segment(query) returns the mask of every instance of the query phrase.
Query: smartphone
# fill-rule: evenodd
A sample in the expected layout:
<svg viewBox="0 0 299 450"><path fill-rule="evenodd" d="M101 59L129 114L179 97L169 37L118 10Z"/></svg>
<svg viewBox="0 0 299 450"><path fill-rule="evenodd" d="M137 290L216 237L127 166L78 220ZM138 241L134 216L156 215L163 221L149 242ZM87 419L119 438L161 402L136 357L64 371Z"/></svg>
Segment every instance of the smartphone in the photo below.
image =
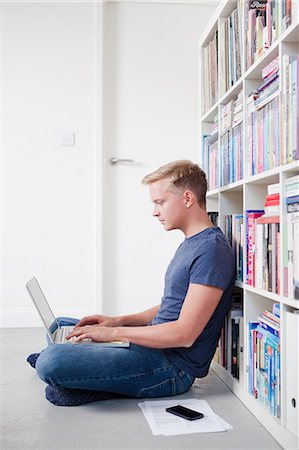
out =
<svg viewBox="0 0 299 450"><path fill-rule="evenodd" d="M166 407L166 411L170 413L178 416L190 421L200 419L204 417L204 414L194 410L192 410L183 406L179 405L176 406L167 408Z"/></svg>

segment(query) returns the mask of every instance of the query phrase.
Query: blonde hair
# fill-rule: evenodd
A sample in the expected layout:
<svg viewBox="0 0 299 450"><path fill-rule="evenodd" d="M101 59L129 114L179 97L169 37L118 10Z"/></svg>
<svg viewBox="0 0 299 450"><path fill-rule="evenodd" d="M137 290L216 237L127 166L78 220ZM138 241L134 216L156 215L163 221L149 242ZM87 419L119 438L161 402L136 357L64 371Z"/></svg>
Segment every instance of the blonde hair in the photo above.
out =
<svg viewBox="0 0 299 450"><path fill-rule="evenodd" d="M166 189L175 193L181 193L186 190L190 189L195 195L200 206L205 207L206 205L206 200L207 184L205 172L200 168L198 164L194 164L192 161L186 160L179 160L166 164L155 171L147 175L143 178L142 183L148 185L156 181L166 179Z"/></svg>

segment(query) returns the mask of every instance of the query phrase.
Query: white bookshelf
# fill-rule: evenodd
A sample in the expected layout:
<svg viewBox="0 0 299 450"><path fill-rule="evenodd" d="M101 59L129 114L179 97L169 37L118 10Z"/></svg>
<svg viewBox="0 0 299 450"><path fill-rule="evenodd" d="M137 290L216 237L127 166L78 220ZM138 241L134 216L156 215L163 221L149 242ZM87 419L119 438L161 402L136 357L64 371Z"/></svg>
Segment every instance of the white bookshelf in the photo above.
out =
<svg viewBox="0 0 299 450"><path fill-rule="evenodd" d="M281 295L252 287L241 281L236 281L236 286L243 291L244 339L244 366L242 372L242 379L237 380L220 365L213 360L212 368L235 394L275 438L283 448L299 448L298 434L290 430L287 411L290 407L287 403L287 370L297 371L297 384L299 379L298 362L296 367L287 367L287 361L291 361L288 353L289 343L286 339L286 313L299 309L299 300L285 297L283 283L283 262L281 257L280 265L281 281ZM204 135L212 133L214 119L218 117L219 128L218 136L220 136L221 110L231 99L235 99L239 93L243 90L243 179L227 185L212 190L207 193L207 211L218 211L219 217L219 225L223 230L225 214L241 213L245 216L245 211L251 209L264 209L264 203L268 184L279 183L281 187L280 214L280 223L283 228L286 214L285 199L285 182L287 178L299 174L299 161L294 161L248 177L247 164L247 157L248 141L246 137L247 129L247 96L262 82L262 71L274 58L278 57L280 66L280 84L279 95L281 95L281 77L282 59L284 54L299 54L299 1L292 1L292 24L274 41L269 49L250 67L246 69L244 46L242 64L244 69L242 75L226 93L221 93L220 81L218 76L218 96L214 104L210 106L209 110L201 111L200 125L200 140ZM271 309L273 302L280 303L281 307L281 331L280 335L281 367L281 413L280 418L272 416L268 410L248 392L247 368L248 360L248 338L247 326L248 322L257 320L257 316L265 309ZM219 5L202 36L199 47L200 57L200 65L199 69L201 89L201 99L204 88L201 71L203 48L207 46L225 20L237 7L237 0L223 0ZM244 268L243 272L246 276L246 247L244 244ZM280 248L283 249L285 236L280 232ZM297 329L294 338L299 340L299 333ZM222 56L218 54L218 70ZM299 398L296 398L296 408L299 409ZM288 389L293 389L296 393L296 386L288 386ZM299 112L299 105L297 105L297 115ZM243 16L243 30L244 28L244 14ZM222 49L220 43L217 48Z"/></svg>

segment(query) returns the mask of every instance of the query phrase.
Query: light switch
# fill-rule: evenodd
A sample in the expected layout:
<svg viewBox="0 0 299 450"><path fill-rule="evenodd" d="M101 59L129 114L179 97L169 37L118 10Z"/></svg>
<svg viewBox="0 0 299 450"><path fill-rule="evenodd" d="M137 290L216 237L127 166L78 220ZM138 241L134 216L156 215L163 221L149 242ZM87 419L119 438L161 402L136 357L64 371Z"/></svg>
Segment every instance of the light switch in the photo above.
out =
<svg viewBox="0 0 299 450"><path fill-rule="evenodd" d="M59 137L59 145L62 147L67 147L74 146L75 144L75 133L73 132L60 132Z"/></svg>

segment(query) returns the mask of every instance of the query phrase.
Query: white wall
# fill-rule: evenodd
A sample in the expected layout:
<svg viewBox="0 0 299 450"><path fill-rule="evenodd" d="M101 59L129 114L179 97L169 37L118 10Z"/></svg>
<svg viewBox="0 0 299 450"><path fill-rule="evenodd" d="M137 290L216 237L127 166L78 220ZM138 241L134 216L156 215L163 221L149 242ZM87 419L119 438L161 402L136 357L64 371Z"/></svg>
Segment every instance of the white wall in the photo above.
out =
<svg viewBox="0 0 299 450"><path fill-rule="evenodd" d="M100 308L101 304L102 195L104 190L101 171L107 148L103 152L101 131L102 107L102 10L101 3L86 2L6 2L2 4L2 166L2 281L1 285L3 326L40 324L24 286L26 282L33 274L37 275L55 313L80 316ZM126 144L125 116L119 114L136 114L136 104L145 126L149 118L149 111L141 108L137 93L144 86L154 90L157 102L161 98L159 114L169 118L166 127L159 124L159 117L151 111L152 119L147 126L162 155L166 137L170 136L177 149L187 144L191 151L190 158L197 153L197 38L215 6L209 7L149 4L125 4L121 5L108 4L108 37L114 34L117 42L124 36L126 42L141 40L144 49L143 60L150 58L152 67L161 67L157 73L144 71L144 79L134 95L133 83L135 72L134 47L124 46L117 48L128 53L110 55L115 63L109 65L104 90L122 89L115 92L115 111L120 119L117 137L120 149ZM75 133L75 147L61 147L58 143L59 133L65 130ZM132 101L126 104L126 110L120 108L126 98L123 94L128 80L132 80L129 91ZM172 73L174 59L177 68L178 58L182 59L182 73ZM161 61L161 36L163 36L163 50L169 57ZM120 65L126 71L121 74L112 72ZM113 116L104 120L110 128L113 124ZM122 66L127 56L130 62L128 66ZM167 17L172 24L168 34ZM118 8L116 15L111 8Z"/></svg>
<svg viewBox="0 0 299 450"><path fill-rule="evenodd" d="M97 87L102 82L97 77L97 24L96 5L92 3L31 3L3 3L2 8L2 93L2 170L3 174L2 187L3 252L2 257L2 309L5 326L40 323L24 286L27 280L36 274L56 314L82 314L95 309L96 297L96 187L96 173ZM58 140L60 132L65 130L75 132L75 147L61 147Z"/></svg>

